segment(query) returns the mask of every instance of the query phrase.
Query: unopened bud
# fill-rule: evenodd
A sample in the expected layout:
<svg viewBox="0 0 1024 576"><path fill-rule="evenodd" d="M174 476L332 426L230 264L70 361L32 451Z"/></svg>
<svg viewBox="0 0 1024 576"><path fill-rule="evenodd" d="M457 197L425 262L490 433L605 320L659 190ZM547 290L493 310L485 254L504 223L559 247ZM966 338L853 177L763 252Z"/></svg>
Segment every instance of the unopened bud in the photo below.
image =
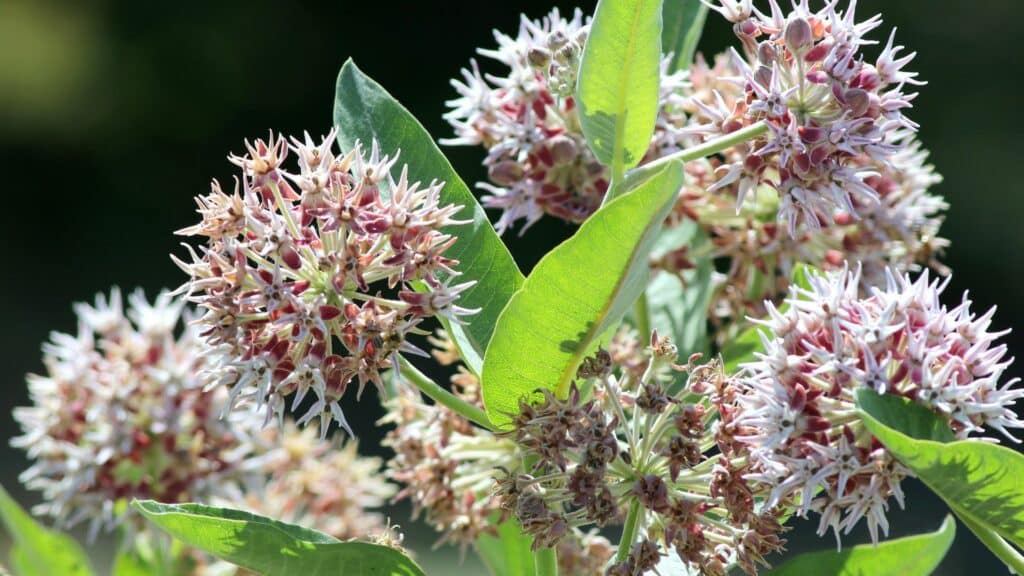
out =
<svg viewBox="0 0 1024 576"><path fill-rule="evenodd" d="M489 178L496 184L503 186L509 186L521 180L523 176L523 171L522 167L519 163L509 160L504 160L491 165L488 170Z"/></svg>
<svg viewBox="0 0 1024 576"><path fill-rule="evenodd" d="M810 47L813 42L813 33L810 26L807 21L801 18L796 18L789 22L785 30L784 35L785 42L790 51L795 54L800 55Z"/></svg>
<svg viewBox="0 0 1024 576"><path fill-rule="evenodd" d="M563 136L559 136L552 139L549 148L556 164L563 164L575 160L578 154L578 149L576 143L570 138Z"/></svg>
<svg viewBox="0 0 1024 576"><path fill-rule="evenodd" d="M546 49L539 47L533 47L528 51L527 58L531 66L538 69L544 69L551 63L551 53Z"/></svg>
<svg viewBox="0 0 1024 576"><path fill-rule="evenodd" d="M555 52L567 44L569 40L562 31L555 31L548 36L547 43L548 49Z"/></svg>

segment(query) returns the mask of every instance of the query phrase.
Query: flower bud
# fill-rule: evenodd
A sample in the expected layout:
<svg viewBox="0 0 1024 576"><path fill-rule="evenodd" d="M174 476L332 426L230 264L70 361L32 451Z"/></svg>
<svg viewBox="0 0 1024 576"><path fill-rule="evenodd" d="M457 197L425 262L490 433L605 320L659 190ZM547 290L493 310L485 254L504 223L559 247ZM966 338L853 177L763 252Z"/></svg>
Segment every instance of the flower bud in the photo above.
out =
<svg viewBox="0 0 1024 576"><path fill-rule="evenodd" d="M557 30L549 35L547 41L548 50L556 51L566 45L570 41L561 30Z"/></svg>
<svg viewBox="0 0 1024 576"><path fill-rule="evenodd" d="M492 165L488 168L488 175L491 180L499 185L509 185L513 184L521 179L523 175L523 169L519 163L509 160L505 160Z"/></svg>
<svg viewBox="0 0 1024 576"><path fill-rule="evenodd" d="M538 69L544 69L551 63L551 53L547 50L538 46L534 46L528 51L527 58L531 66Z"/></svg>
<svg viewBox="0 0 1024 576"><path fill-rule="evenodd" d="M802 18L797 18L790 21L787 26L784 33L784 38L787 48L796 55L800 55L810 47L813 43L813 33L807 21Z"/></svg>
<svg viewBox="0 0 1024 576"><path fill-rule="evenodd" d="M555 163L560 164L571 162L577 158L578 154L578 148L576 144L572 139L565 136L560 136L553 138L550 144L550 150Z"/></svg>

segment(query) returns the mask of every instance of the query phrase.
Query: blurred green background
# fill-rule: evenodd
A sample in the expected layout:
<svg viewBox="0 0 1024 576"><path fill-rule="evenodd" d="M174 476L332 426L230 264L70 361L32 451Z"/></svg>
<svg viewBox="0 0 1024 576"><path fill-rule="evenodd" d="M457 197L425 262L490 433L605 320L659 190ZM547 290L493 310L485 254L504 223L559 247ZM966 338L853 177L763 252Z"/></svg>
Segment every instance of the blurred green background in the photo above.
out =
<svg viewBox="0 0 1024 576"><path fill-rule="evenodd" d="M492 46L492 28L515 32L520 11L534 18L546 13L552 2L284 2L268 0L137 2L126 0L0 0L0 170L5 207L0 213L5 265L0 301L9 307L0 340L2 374L10 395L4 400L1 436L7 439L17 432L8 408L26 403L24 373L42 370L39 348L50 330L74 330L71 302L88 299L113 284L155 290L179 285L183 278L166 255L179 249L172 231L195 221L193 195L205 193L211 177L228 180L233 173L224 156L242 150L243 139L265 135L269 128L287 133L325 133L330 125L335 75L349 55L405 104L437 138L450 135L441 115L452 91L448 84L479 46ZM945 181L938 189L953 204L943 233L954 242L945 259L956 273L947 295L954 301L968 286L978 310L1000 303L996 327L1024 326L1024 302L1016 289L1024 278L1024 250L1020 99L1022 1L1010 1L860 0L861 18L883 11L887 26L899 27L898 40L919 54L913 66L927 82L911 114ZM407 519L408 509L400 506L390 511L427 568L445 569L449 575L483 573L471 557L460 565L457 550L428 551L436 536ZM891 513L894 536L937 528L945 507L909 480L908 511ZM1006 571L961 527L954 549L941 568L940 574L1002 574ZM545 251L572 231L565 225L545 221L524 239L508 239L520 266L527 272ZM371 425L380 412L372 398L350 413L366 450L376 453L381 432ZM3 442L0 481L27 505L36 499L16 485L25 458ZM448 154L467 183L481 180L480 149L453 149ZM700 50L710 54L730 44L729 27L713 14ZM814 522L803 522L790 536L791 550L825 549L834 542L813 537ZM1024 350L1019 333L1009 338L1012 350ZM868 537L861 529L844 543L862 542ZM110 555L97 548L100 564ZM565 11L577 4L556 2ZM590 12L593 1L578 4Z"/></svg>

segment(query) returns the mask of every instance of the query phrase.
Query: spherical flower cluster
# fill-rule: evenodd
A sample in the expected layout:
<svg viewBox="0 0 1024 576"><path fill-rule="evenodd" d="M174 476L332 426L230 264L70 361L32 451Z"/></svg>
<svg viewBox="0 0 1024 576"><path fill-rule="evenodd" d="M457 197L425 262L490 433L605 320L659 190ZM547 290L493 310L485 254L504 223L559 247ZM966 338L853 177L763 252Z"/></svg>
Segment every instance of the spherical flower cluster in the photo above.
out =
<svg viewBox="0 0 1024 576"><path fill-rule="evenodd" d="M197 323L207 344L223 361L209 368L210 377L229 388L233 405L245 399L283 420L287 396L292 395L291 410L296 410L311 391L315 401L299 419L300 425L319 417L322 437L333 419L351 433L338 402L352 379L358 380L359 395L368 381L382 387L380 371L396 363L398 352L422 353L406 339L425 317L439 315L454 321L471 312L454 304L470 283L450 284L457 262L443 255L455 240L442 229L460 222L453 218L459 206L439 204L442 184L435 182L425 187L409 182L404 167L397 181L390 172L398 158L381 156L375 144L368 158L359 147L339 156L332 151L334 131L316 145L307 133L305 140L274 138L247 145L248 154L230 158L243 172L233 194L226 194L215 181L210 195L196 198L203 221L179 232L208 238L199 255L191 250L192 262L174 261L191 276L186 286L190 299L206 312ZM291 173L284 168L290 150L297 156L297 169ZM415 291L414 283L426 284L428 292Z"/></svg>
<svg viewBox="0 0 1024 576"><path fill-rule="evenodd" d="M607 575L630 575L653 572L662 556L672 552L689 567L703 574L724 575L733 563L749 574L756 574L766 555L781 548L783 508L758 505L755 486L733 465L734 453L711 453L717 439L713 423L718 416L703 396L728 382L717 363L684 367L674 365L676 350L669 340L654 335L644 352L646 363L639 377L633 366L618 364L609 352L601 351L584 361L576 374L583 387L594 392L588 400L574 383L566 399L559 399L549 391L542 391L543 400L535 405L523 401L511 435L532 467L508 472L498 479L503 508L515 515L526 533L534 537L534 548L555 546L575 528L623 523L627 513L639 519L639 540L625 544L631 548L624 558L608 567ZM675 382L674 374L681 369L690 371L686 382ZM624 358L633 360L635 348L620 344Z"/></svg>
<svg viewBox="0 0 1024 576"><path fill-rule="evenodd" d="M768 330L762 335L765 351L743 369L730 393L719 398L723 434L731 435L733 444L749 451L751 468L746 477L771 489L766 506L792 502L802 514L814 510L821 515L819 530L849 533L863 517L874 542L889 529L886 514L890 496L903 503L900 481L909 473L886 452L857 419L854 390L867 386L880 393L902 395L943 415L958 438L990 427L1016 442L1008 429L1024 427L1010 406L1024 394L1024 390L1011 388L1017 381L1001 382L1011 360L1005 358L1006 346L995 342L1003 334L989 331L993 310L975 317L967 299L951 310L938 301L945 285L923 274L916 280L890 273L885 287L873 289L868 297L859 296L859 271L844 270L823 275L808 273L809 289L794 287L784 312L770 306L771 317L761 322Z"/></svg>
<svg viewBox="0 0 1024 576"><path fill-rule="evenodd" d="M784 297L796 263L805 262L824 270L841 268L845 260L863 263L863 288L884 283L886 267L902 272L917 270L924 264L946 274L947 270L936 259L949 242L938 235L947 204L928 190L942 179L927 162L928 156L910 130L897 130L886 135L894 150L881 161L865 153L844 160L866 171L864 183L874 191L871 198L855 195L850 198L854 211L835 205L814 222L796 221L795 236L787 233L775 222L779 207L779 193L771 184L772 169L736 178L732 168L745 162L764 142L747 142L728 148L715 157L687 164L688 180L677 201L675 219L687 218L697 222L712 244L698 253L687 252L675 261L657 262L657 267L673 272L692 264L697 257L705 256L728 263L710 308L720 336L733 334L720 324L765 314L764 300L778 302ZM689 117L684 133L729 132L750 121L742 115L747 97L742 85L729 80L742 75L734 59L722 53L710 65L699 57L691 68L689 98L684 107ZM686 143L689 147L700 142L696 139Z"/></svg>
<svg viewBox="0 0 1024 576"><path fill-rule="evenodd" d="M520 220L525 220L523 231L546 214L573 223L580 223L600 206L609 182L609 174L588 148L580 126L579 115L572 95L589 23L577 9L571 19L563 18L556 9L540 21L532 21L523 16L518 33L515 37L496 31L497 50L478 50L480 54L499 62L509 69L499 76L482 73L476 61L462 71L463 80L452 80L459 97L448 103L452 110L445 117L455 129L456 137L442 142L455 145L482 145L488 152L485 162L490 181L479 186L489 193L483 200L485 207L500 209L502 213L495 226L501 233ZM686 119L678 110L678 93L684 85L685 73L667 73L668 59L661 80L662 104L649 156L657 157L677 149L679 127Z"/></svg>
<svg viewBox="0 0 1024 576"><path fill-rule="evenodd" d="M403 382L397 382L398 393L385 403L388 413L380 422L396 426L386 436L383 444L394 450L395 455L388 463L387 476L403 485L397 499L410 499L415 516L423 515L427 523L444 534L440 542L454 543L465 549L484 533L495 534L495 529L491 521L499 506L491 497L495 468L514 466L518 458L515 445L507 439L497 438L491 433L474 426L465 418L442 405L426 403L418 390ZM464 401L482 408L483 404L478 379L471 373L461 368L452 379L452 392ZM460 361L457 350L442 331L432 342L437 348L433 356L444 365L452 365Z"/></svg>
<svg viewBox="0 0 1024 576"><path fill-rule="evenodd" d="M11 443L26 450L33 463L20 477L28 488L41 491L45 499L36 512L54 517L62 527L89 520L91 538L122 523L117 508L132 497L173 503L237 495L241 483L260 473L256 461L249 458L262 444L253 435L261 422L244 413L222 419L218 416L227 396L223 390L205 391L197 374L205 365L198 336L191 328L174 335L184 305L163 291L151 305L140 291L129 296L127 311L116 288L108 298L98 295L95 305L81 304L74 306L79 322L77 335L55 333L43 348L46 374L28 376L32 406L15 409L14 416L24 432Z"/></svg>
<svg viewBox="0 0 1024 576"><path fill-rule="evenodd" d="M396 487L384 479L381 458L359 456L357 443L353 441L343 443L337 435L332 440L320 440L312 428L299 429L289 421L283 429L269 428L262 431L264 442L273 448L262 456L264 476L258 482L247 486L241 500L225 500L223 505L240 508L281 521L326 533L341 540L362 539L378 536L387 529L383 515L372 510L382 507L396 492Z"/></svg>
<svg viewBox="0 0 1024 576"><path fill-rule="evenodd" d="M902 46L894 45L894 31L883 50L871 64L861 53L862 46L873 43L864 36L882 24L878 16L857 23L852 1L846 11L837 9L838 2L830 2L818 12L811 11L807 0L794 1L792 10L786 14L775 0L769 0L770 14L755 9L751 0L724 0L711 7L734 23L734 31L742 42L744 54L732 53L745 97L732 107L718 105L708 111L715 120L704 125L704 135L721 135L757 121L766 121L769 131L765 138L749 143L749 154L719 169L726 174L717 184L739 183L738 202L741 206L762 182L773 186L780 195L778 218L787 223L790 235L795 237L800 220L813 228L832 220L832 212L838 209L856 218L855 203L878 202L878 194L867 180L877 174L873 166L852 159L867 157L874 163L888 165L891 157L905 146L908 138L893 135L917 126L903 114L916 95L903 92L907 85L921 84L914 73L903 70L915 54L901 55Z"/></svg>

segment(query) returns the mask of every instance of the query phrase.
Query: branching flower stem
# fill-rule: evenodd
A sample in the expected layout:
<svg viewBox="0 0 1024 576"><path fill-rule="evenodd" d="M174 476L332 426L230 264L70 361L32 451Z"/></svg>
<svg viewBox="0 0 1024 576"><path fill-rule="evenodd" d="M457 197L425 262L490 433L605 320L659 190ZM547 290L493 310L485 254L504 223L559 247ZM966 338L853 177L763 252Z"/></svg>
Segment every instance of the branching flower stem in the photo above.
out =
<svg viewBox="0 0 1024 576"><path fill-rule="evenodd" d="M400 357L400 374L427 396L436 402L448 408L466 418L472 422L490 431L497 431L483 410L466 402L451 393L425 375L403 357Z"/></svg>
<svg viewBox="0 0 1024 576"><path fill-rule="evenodd" d="M633 188L639 183L657 173L670 163L674 161L688 162L718 153L765 134L769 128L767 123L762 120L749 126L717 138L711 139L703 143L672 154L667 155L628 171L623 179L616 185L609 189L604 201L605 204L616 197Z"/></svg>
<svg viewBox="0 0 1024 576"><path fill-rule="evenodd" d="M630 550L639 530L642 512L639 500L633 499L628 510L621 538L616 553L616 561L621 562L625 561L629 555Z"/></svg>

